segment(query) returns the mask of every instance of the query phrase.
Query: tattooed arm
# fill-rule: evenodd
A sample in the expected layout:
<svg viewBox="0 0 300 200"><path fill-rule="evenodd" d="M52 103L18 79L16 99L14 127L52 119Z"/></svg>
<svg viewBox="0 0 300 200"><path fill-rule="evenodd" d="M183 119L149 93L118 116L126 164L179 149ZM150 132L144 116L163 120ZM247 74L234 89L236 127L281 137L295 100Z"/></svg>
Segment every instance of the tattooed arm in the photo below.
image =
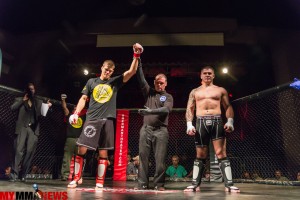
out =
<svg viewBox="0 0 300 200"><path fill-rule="evenodd" d="M194 135L196 131L194 125L193 127L192 123L194 116L196 103L195 105L195 90L197 89L194 89L190 92L188 101L187 106L186 113L187 129L187 134L190 135Z"/></svg>

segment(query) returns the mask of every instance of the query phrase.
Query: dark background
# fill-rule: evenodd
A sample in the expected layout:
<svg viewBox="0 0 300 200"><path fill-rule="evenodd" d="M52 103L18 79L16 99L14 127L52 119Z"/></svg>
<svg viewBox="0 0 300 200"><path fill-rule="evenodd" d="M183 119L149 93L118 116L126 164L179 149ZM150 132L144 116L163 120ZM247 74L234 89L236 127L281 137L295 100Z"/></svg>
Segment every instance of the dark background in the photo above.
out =
<svg viewBox="0 0 300 200"><path fill-rule="evenodd" d="M76 104L80 96L80 92L87 80L95 75L84 76L82 72L83 68L88 68L94 73L99 73L99 68L105 59L114 59L117 67L115 75L123 73L130 65L132 54L131 46L96 47L97 35L132 34L210 33L224 33L224 46L203 45L199 46L182 45L156 46L146 46L142 59L147 80L152 84L154 73L159 72L167 73L169 80L167 89L175 98L175 107L185 107L189 92L200 84L199 73L200 68L205 65L212 65L216 70L215 84L225 87L232 96L231 101L290 81L295 77L299 77L300 71L298 54L300 45L299 29L300 15L300 3L295 0L280 1L276 0L257 1L217 0L202 1L198 0L175 1L157 0L114 0L110 1L94 0L67 1L63 0L42 1L34 0L25 1L17 0L2 0L0 4L0 45L3 55L3 63L0 84L22 90L27 82L34 82L37 86L37 91L40 95L59 100L61 93L66 93L68 97L68 102ZM141 94L137 90L137 83L135 76L120 92L118 96L118 108L124 108L143 107L143 100ZM231 76L224 76L219 72L223 65L229 66ZM174 73L173 69L178 69L179 73Z"/></svg>

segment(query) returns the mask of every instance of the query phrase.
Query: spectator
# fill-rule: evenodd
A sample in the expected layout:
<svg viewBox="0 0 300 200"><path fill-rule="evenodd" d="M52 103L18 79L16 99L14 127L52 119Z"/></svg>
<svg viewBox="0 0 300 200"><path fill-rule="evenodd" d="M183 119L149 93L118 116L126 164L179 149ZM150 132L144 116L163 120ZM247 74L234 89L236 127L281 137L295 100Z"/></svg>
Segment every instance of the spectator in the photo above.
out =
<svg viewBox="0 0 300 200"><path fill-rule="evenodd" d="M210 180L210 177L211 173L210 175L210 170L206 170L204 174L204 178L203 176L202 181L207 182L211 181Z"/></svg>
<svg viewBox="0 0 300 200"><path fill-rule="evenodd" d="M128 152L127 157L127 165L126 174L128 175L133 174L134 163L132 161L131 156Z"/></svg>
<svg viewBox="0 0 300 200"><path fill-rule="evenodd" d="M244 171L241 177L243 179L251 179L250 173L248 171Z"/></svg>
<svg viewBox="0 0 300 200"><path fill-rule="evenodd" d="M128 168L126 169L128 169L127 172L127 180L136 180L137 178L138 173L139 161L139 156L137 156L133 158L133 162L130 162L133 164Z"/></svg>
<svg viewBox="0 0 300 200"><path fill-rule="evenodd" d="M64 146L64 153L61 170L61 179L62 181L71 180L74 172L74 157L73 155L77 153L77 148L76 141L80 134L82 130L82 127L85 121L86 115L86 109L83 109L78 115L79 117L76 124L71 124L67 122L69 120L65 120L67 125L66 134L66 140ZM65 118L67 119L75 112L76 108L76 105L73 109L71 113L67 106L66 100L67 96L66 94L61 94L61 103L62 109L64 113Z"/></svg>
<svg viewBox="0 0 300 200"><path fill-rule="evenodd" d="M166 173L169 177L174 178L184 178L187 174L187 172L185 168L181 165L179 165L179 157L177 155L173 155L172 158L172 165L167 168Z"/></svg>
<svg viewBox="0 0 300 200"><path fill-rule="evenodd" d="M284 181L288 181L290 180L286 177L284 176L282 176L282 172L279 170L275 170L275 175L274 173L275 177L268 180Z"/></svg>
<svg viewBox="0 0 300 200"><path fill-rule="evenodd" d="M3 177L3 179L11 179L11 172L12 168L9 166L5 168L5 173ZM2 176L1 174L1 178L2 180Z"/></svg>
<svg viewBox="0 0 300 200"><path fill-rule="evenodd" d="M262 180L264 179L260 177L258 172L254 171L252 175L253 180L256 181Z"/></svg>

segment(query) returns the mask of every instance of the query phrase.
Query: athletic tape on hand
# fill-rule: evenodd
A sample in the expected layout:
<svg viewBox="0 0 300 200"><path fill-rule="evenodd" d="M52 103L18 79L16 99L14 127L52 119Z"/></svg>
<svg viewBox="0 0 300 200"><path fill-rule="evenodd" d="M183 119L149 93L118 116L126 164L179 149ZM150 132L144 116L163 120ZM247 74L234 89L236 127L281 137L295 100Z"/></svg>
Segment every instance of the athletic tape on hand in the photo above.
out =
<svg viewBox="0 0 300 200"><path fill-rule="evenodd" d="M76 124L78 119L78 114L72 114L69 118L69 122L72 126L72 124Z"/></svg>
<svg viewBox="0 0 300 200"><path fill-rule="evenodd" d="M191 131L195 129L195 128L192 124L192 122L187 122L187 132L186 130L187 134Z"/></svg>
<svg viewBox="0 0 300 200"><path fill-rule="evenodd" d="M135 47L139 49L138 53L134 47L133 49L134 51L134 53L142 54L140 53L143 53L144 49L143 50L143 46L138 43L137 44L136 42Z"/></svg>

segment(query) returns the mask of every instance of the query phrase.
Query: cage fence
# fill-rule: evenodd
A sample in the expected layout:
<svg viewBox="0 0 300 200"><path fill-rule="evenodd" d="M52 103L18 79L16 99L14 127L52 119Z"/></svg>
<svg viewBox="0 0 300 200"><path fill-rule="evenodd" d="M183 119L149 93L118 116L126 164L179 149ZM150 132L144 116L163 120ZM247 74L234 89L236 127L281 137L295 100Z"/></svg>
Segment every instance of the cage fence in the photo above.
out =
<svg viewBox="0 0 300 200"><path fill-rule="evenodd" d="M287 87L283 87L279 89L277 88L240 99L233 101L232 103L235 113L235 131L231 133L227 134L227 154L231 162L233 177L235 180L242 179L242 173L247 170L250 174L257 172L263 179L274 178L274 174L275 170L281 170L282 174L292 181L295 181L297 173L300 169L300 156L299 152L300 136L300 91ZM61 106L60 101L52 99L53 105L46 118L42 118L41 123L41 129L38 144L32 164L32 171L36 178L59 178L66 136L65 129L66 124ZM192 169L195 156L195 151L194 138L186 134L185 108L175 108L170 114L168 130L169 134L168 154L166 160L166 166L171 165L171 156L178 155L180 159L180 164L184 166L189 173ZM17 118L17 112L11 112L10 107L16 96L20 96L21 92L9 87L0 86L0 133L2 138L0 148L2 152L6 152L2 157L0 165L2 171L13 162L14 156L15 123ZM143 122L142 116L139 115L136 109L130 109L128 137L128 146L131 156L138 155L139 132ZM153 152L150 157L150 161L149 176L153 176L155 169L155 162ZM94 175L94 166L88 166L85 170L86 174ZM94 153L90 151L88 158L95 159ZM214 163L212 159L215 157L210 156L210 163ZM97 163L90 160L89 163Z"/></svg>

